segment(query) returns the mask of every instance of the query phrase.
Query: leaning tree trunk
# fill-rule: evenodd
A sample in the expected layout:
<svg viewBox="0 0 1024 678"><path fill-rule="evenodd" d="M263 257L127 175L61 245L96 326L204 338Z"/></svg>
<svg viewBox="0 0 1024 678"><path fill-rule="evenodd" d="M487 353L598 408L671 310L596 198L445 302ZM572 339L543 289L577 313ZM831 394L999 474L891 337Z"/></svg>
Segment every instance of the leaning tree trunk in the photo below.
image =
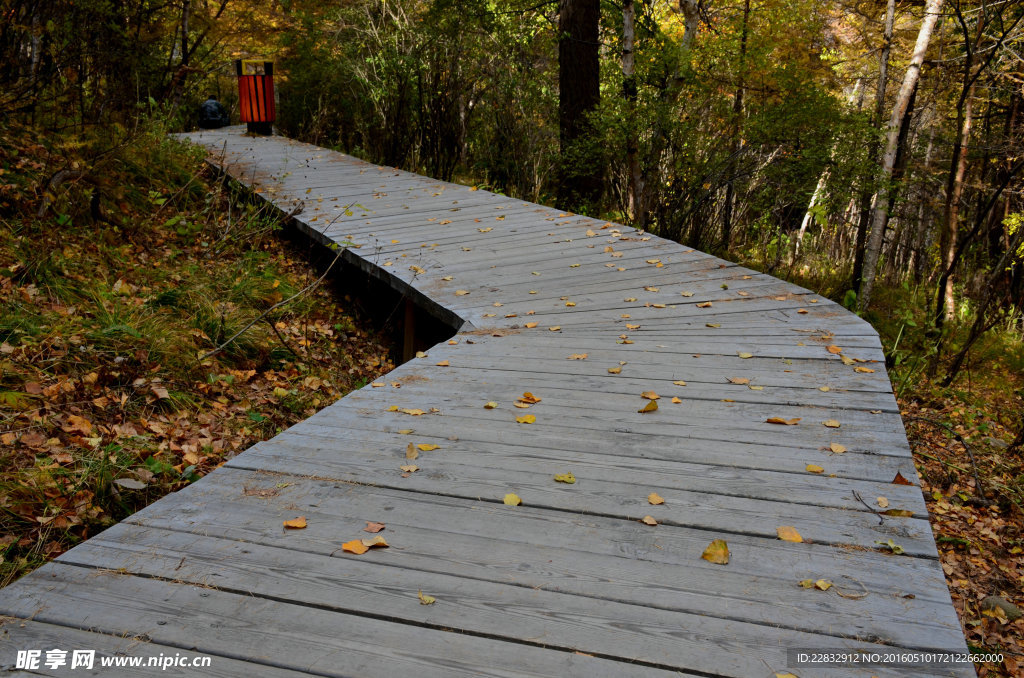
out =
<svg viewBox="0 0 1024 678"><path fill-rule="evenodd" d="M943 0L928 0L923 21L917 39L912 57L899 92L887 126L886 147L882 160L881 179L865 250L861 291L858 298L858 309L863 312L868 308L875 281L877 265L884 240L885 225L887 221L890 191L899 143L900 128L911 98L920 76L921 66L925 58L931 37L938 19Z"/></svg>
<svg viewBox="0 0 1024 678"><path fill-rule="evenodd" d="M892 44L895 8L895 0L888 0L885 19L882 49L879 58L879 79L876 91L875 109L872 128L877 130L881 125L884 112L889 60ZM866 185L862 191L860 201L860 216L856 234L853 269L851 279L851 288L860 294L863 272L864 254L874 192L871 185ZM868 159L871 164L877 162L878 144L877 140L873 136L868 146Z"/></svg>
<svg viewBox="0 0 1024 678"><path fill-rule="evenodd" d="M561 158L561 170L556 199L561 209L575 210L598 203L602 187L602 175L593 125L589 117L596 109L600 101L599 58L599 34L600 0L561 0L559 16L559 123Z"/></svg>

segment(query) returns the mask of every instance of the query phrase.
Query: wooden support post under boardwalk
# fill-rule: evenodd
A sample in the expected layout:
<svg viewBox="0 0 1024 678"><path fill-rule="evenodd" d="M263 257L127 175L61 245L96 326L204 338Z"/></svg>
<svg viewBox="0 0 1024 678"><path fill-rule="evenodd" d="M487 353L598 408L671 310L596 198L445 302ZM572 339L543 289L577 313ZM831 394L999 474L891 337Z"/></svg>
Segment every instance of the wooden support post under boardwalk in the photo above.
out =
<svg viewBox="0 0 1024 678"><path fill-rule="evenodd" d="M210 161L287 213L304 201L293 223L320 244L351 241L345 258L406 298L402 366L124 520L0 591L0 668L15 663L15 650L95 648L100 655L174 655L178 650L212 656L211 676L298 678L302 675L440 678L679 678L975 676L970 661L911 663L931 652L959 658L968 652L944 577L877 333L863 320L813 292L630 228L385 167L281 137L248 137L238 126L184 136L216 153ZM349 552L341 545L367 538L367 521L384 523L385 547ZM441 338L429 329L440 308L461 331ZM856 651L860 663L823 666L812 658ZM307 527L286 530L281 523L301 516ZM896 656L896 662L865 665L864 658Z"/></svg>
<svg viewBox="0 0 1024 678"><path fill-rule="evenodd" d="M416 309L415 305L409 297L404 298L403 342L402 362L407 362L411 360L415 357L416 349L416 328L415 323Z"/></svg>

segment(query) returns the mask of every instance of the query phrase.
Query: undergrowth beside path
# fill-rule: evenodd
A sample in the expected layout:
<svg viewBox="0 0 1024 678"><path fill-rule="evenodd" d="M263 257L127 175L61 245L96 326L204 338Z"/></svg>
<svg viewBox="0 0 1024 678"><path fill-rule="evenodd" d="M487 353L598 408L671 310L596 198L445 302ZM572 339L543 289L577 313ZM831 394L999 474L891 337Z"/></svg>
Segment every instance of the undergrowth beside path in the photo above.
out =
<svg viewBox="0 0 1024 678"><path fill-rule="evenodd" d="M390 341L372 331L327 279L320 285L307 256L276 235L279 225L262 209L239 199L204 169L199 154L167 139L158 124L125 135L99 156L88 139L44 135L0 123L0 586L6 584L149 503L201 477L247 447L268 438L392 368Z"/></svg>

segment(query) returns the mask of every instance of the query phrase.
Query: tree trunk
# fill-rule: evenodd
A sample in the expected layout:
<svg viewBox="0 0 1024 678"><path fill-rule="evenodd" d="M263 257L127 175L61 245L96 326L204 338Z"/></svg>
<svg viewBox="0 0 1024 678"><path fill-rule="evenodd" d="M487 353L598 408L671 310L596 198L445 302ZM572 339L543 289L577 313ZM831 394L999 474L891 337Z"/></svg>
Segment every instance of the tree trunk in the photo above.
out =
<svg viewBox="0 0 1024 678"><path fill-rule="evenodd" d="M640 204L643 196L643 185L639 157L639 144L637 124L635 113L638 94L635 72L635 7L634 0L623 0L623 49L622 54L623 94L627 104L626 160L627 170L627 210L638 227L643 227L641 215L646 213Z"/></svg>
<svg viewBox="0 0 1024 678"><path fill-rule="evenodd" d="M868 308L875 280L877 265L884 238L884 228L888 215L890 189L898 148L899 134L903 119L920 76L921 66L925 58L931 37L938 19L943 0L928 0L925 13L910 62L887 126L886 148L882 159L881 182L872 216L871 227L866 244L861 289L858 299L858 309L863 312Z"/></svg>
<svg viewBox="0 0 1024 678"><path fill-rule="evenodd" d="M750 0L744 0L744 5L742 17L738 76L739 80L733 104L732 136L729 161L723 219L721 247L728 253L732 237L732 222L735 198L734 180L741 146L743 104L745 84L745 65L747 49L750 8Z"/></svg>
<svg viewBox="0 0 1024 678"><path fill-rule="evenodd" d="M887 73L892 43L895 7L895 0L887 0L882 49L879 58L879 80L877 86L873 129L877 130L881 127L885 106L885 98L887 87ZM853 270L851 280L851 288L860 294L863 272L864 254L874 192L869 184L861 193L860 208L860 217L857 230L855 245ZM873 137L868 146L868 159L871 164L877 162L879 142Z"/></svg>
<svg viewBox="0 0 1024 678"><path fill-rule="evenodd" d="M679 7L684 17L684 34L677 47L677 62L676 70L660 97L661 103L667 108L677 100L682 90L684 77L684 70L698 28L700 16L698 0L679 0ZM658 120L651 135L651 149L646 161L642 166L641 185L643 193L638 203L640 210L637 219L637 225L642 228L646 225L652 197L652 186L659 186L658 177L663 153L668 142L669 129Z"/></svg>
<svg viewBox="0 0 1024 678"><path fill-rule="evenodd" d="M600 101L599 78L599 34L600 0L561 0L559 18L559 123L561 158L561 175L557 193L559 207L568 210L578 210L597 203L601 195L602 183L601 163L589 116L597 107Z"/></svg>

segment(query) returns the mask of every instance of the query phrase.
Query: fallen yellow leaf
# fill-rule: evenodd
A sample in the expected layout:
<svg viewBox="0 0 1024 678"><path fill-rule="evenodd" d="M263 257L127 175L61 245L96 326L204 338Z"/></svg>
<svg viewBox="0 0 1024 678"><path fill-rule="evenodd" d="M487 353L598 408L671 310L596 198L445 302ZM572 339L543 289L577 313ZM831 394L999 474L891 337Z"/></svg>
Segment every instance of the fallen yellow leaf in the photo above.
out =
<svg viewBox="0 0 1024 678"><path fill-rule="evenodd" d="M801 418L797 418L787 419L779 417L771 417L766 420L767 423L785 425L797 425Z"/></svg>
<svg viewBox="0 0 1024 678"><path fill-rule="evenodd" d="M738 352L738 357L742 359L749 359L754 357L752 353L746 352Z"/></svg>
<svg viewBox="0 0 1024 678"><path fill-rule="evenodd" d="M809 464L805 467L807 471L812 473L819 474L824 472L824 468L818 465L813 464Z"/></svg>
<svg viewBox="0 0 1024 678"><path fill-rule="evenodd" d="M420 451L430 451L435 450L440 448L440 446L435 444L418 444L417 447Z"/></svg>
<svg viewBox="0 0 1024 678"><path fill-rule="evenodd" d="M680 380L673 381L673 384L679 386L686 386L687 384L685 381L681 380Z"/></svg>
<svg viewBox="0 0 1024 678"><path fill-rule="evenodd" d="M702 308L709 308L713 306L712 302L708 301L707 302L699 303L695 307Z"/></svg>
<svg viewBox="0 0 1024 678"><path fill-rule="evenodd" d="M425 414L425 411L420 409L401 409L400 412L413 416L419 416Z"/></svg>
<svg viewBox="0 0 1024 678"><path fill-rule="evenodd" d="M569 360L584 360L588 357L588 353L583 353L581 354L573 354L568 357Z"/></svg>
<svg viewBox="0 0 1024 678"><path fill-rule="evenodd" d="M820 579L814 582L814 586L820 590L825 591L832 587L832 582L824 579Z"/></svg>
<svg viewBox="0 0 1024 678"><path fill-rule="evenodd" d="M484 409L494 409L498 407L498 403L493 401L488 402L484 404Z"/></svg>
<svg viewBox="0 0 1024 678"><path fill-rule="evenodd" d="M471 293L467 290L456 290L455 295L458 296L464 296L469 294Z"/></svg>
<svg viewBox="0 0 1024 678"><path fill-rule="evenodd" d="M436 598L432 596L426 595L420 590L418 592L418 596L420 604L425 605L430 605L436 603Z"/></svg>
<svg viewBox="0 0 1024 678"><path fill-rule="evenodd" d="M302 516L289 520L283 521L284 527L290 529L304 529L307 525L306 518L303 516Z"/></svg>
<svg viewBox="0 0 1024 678"><path fill-rule="evenodd" d="M736 377L732 377L727 380L731 383L738 385L746 385L750 383L750 379L748 378Z"/></svg>
<svg viewBox="0 0 1024 678"><path fill-rule="evenodd" d="M880 508L885 509L889 507L889 500L885 497L881 496L876 499L877 503Z"/></svg>
<svg viewBox="0 0 1024 678"><path fill-rule="evenodd" d="M824 426L831 428L839 428L842 424L837 420L831 419L822 422Z"/></svg>
<svg viewBox="0 0 1024 678"><path fill-rule="evenodd" d="M846 447L838 443L834 442L830 444L830 451L836 454L841 454L847 451Z"/></svg>
<svg viewBox="0 0 1024 678"><path fill-rule="evenodd" d="M681 404L682 402L682 400L681 399L677 397L673 397L671 401L674 404Z"/></svg>
<svg viewBox="0 0 1024 678"><path fill-rule="evenodd" d="M521 498L517 495L513 493L509 493L504 496L503 501L504 505L516 506L520 505L522 502Z"/></svg>
<svg viewBox="0 0 1024 678"><path fill-rule="evenodd" d="M651 400L642 408L637 412L642 413L649 413L658 410L658 405L655 400Z"/></svg>
<svg viewBox="0 0 1024 678"><path fill-rule="evenodd" d="M781 526L777 528L777 534L780 540L797 543L802 543L804 540L797 530L791 526Z"/></svg>
<svg viewBox="0 0 1024 678"><path fill-rule="evenodd" d="M651 505L659 505L664 504L665 500L661 496L654 492L648 495L648 500Z"/></svg>
<svg viewBox="0 0 1024 678"><path fill-rule="evenodd" d="M360 540L362 545L367 548L382 547L390 547L383 536L378 535L371 538L367 538Z"/></svg>
<svg viewBox="0 0 1024 678"><path fill-rule="evenodd" d="M830 345L826 347L828 352L832 354L840 354L842 351L842 349L836 345Z"/></svg>
<svg viewBox="0 0 1024 678"><path fill-rule="evenodd" d="M859 366L855 368L855 372L862 373L874 373L875 371L876 370L870 368Z"/></svg>
<svg viewBox="0 0 1024 678"><path fill-rule="evenodd" d="M412 473L418 471L419 467L415 465L402 465L398 468L407 473Z"/></svg>
<svg viewBox="0 0 1024 678"><path fill-rule="evenodd" d="M535 328L537 327L539 323L537 322L529 322L525 324L526 329L527 328L531 328L529 329Z"/></svg>
<svg viewBox="0 0 1024 678"><path fill-rule="evenodd" d="M571 472L567 472L563 474L558 474L554 475L554 480L558 482L569 484L573 484L577 481L574 476Z"/></svg>
<svg viewBox="0 0 1024 678"><path fill-rule="evenodd" d="M719 539L712 541L702 554L703 559L716 564L728 564L730 553L726 541Z"/></svg>
<svg viewBox="0 0 1024 678"><path fill-rule="evenodd" d="M341 549L345 551L360 555L369 550L369 547L363 544L362 540L356 539L342 544Z"/></svg>
<svg viewBox="0 0 1024 678"><path fill-rule="evenodd" d="M608 373L613 374L617 374L621 373L622 369L621 367L615 367L611 368L608 368Z"/></svg>
<svg viewBox="0 0 1024 678"><path fill-rule="evenodd" d="M412 429L403 429L396 431L400 434L405 435L411 434L415 431Z"/></svg>
<svg viewBox="0 0 1024 678"><path fill-rule="evenodd" d="M655 526L659 524L651 515L647 515L640 521L648 525Z"/></svg>
<svg viewBox="0 0 1024 678"><path fill-rule="evenodd" d="M660 398L658 394L652 391L646 391L641 394L641 398L642 397L649 400L656 400Z"/></svg>
<svg viewBox="0 0 1024 678"><path fill-rule="evenodd" d="M532 424L536 422L536 418L533 414L529 414L516 418L516 422L522 424Z"/></svg>
<svg viewBox="0 0 1024 678"><path fill-rule="evenodd" d="M419 454L415 447L413 443L409 443L407 447L406 454L406 459L413 460L417 459Z"/></svg>
<svg viewBox="0 0 1024 678"><path fill-rule="evenodd" d="M524 392L520 399L521 400L527 403L534 404L541 402L542 398L536 396L530 392Z"/></svg>
<svg viewBox="0 0 1024 678"><path fill-rule="evenodd" d="M550 332L551 331L558 331L561 329L560 326L553 326L548 328Z"/></svg>
<svg viewBox="0 0 1024 678"><path fill-rule="evenodd" d="M417 351L415 355L416 358L424 358L428 357L428 353L421 351Z"/></svg>

